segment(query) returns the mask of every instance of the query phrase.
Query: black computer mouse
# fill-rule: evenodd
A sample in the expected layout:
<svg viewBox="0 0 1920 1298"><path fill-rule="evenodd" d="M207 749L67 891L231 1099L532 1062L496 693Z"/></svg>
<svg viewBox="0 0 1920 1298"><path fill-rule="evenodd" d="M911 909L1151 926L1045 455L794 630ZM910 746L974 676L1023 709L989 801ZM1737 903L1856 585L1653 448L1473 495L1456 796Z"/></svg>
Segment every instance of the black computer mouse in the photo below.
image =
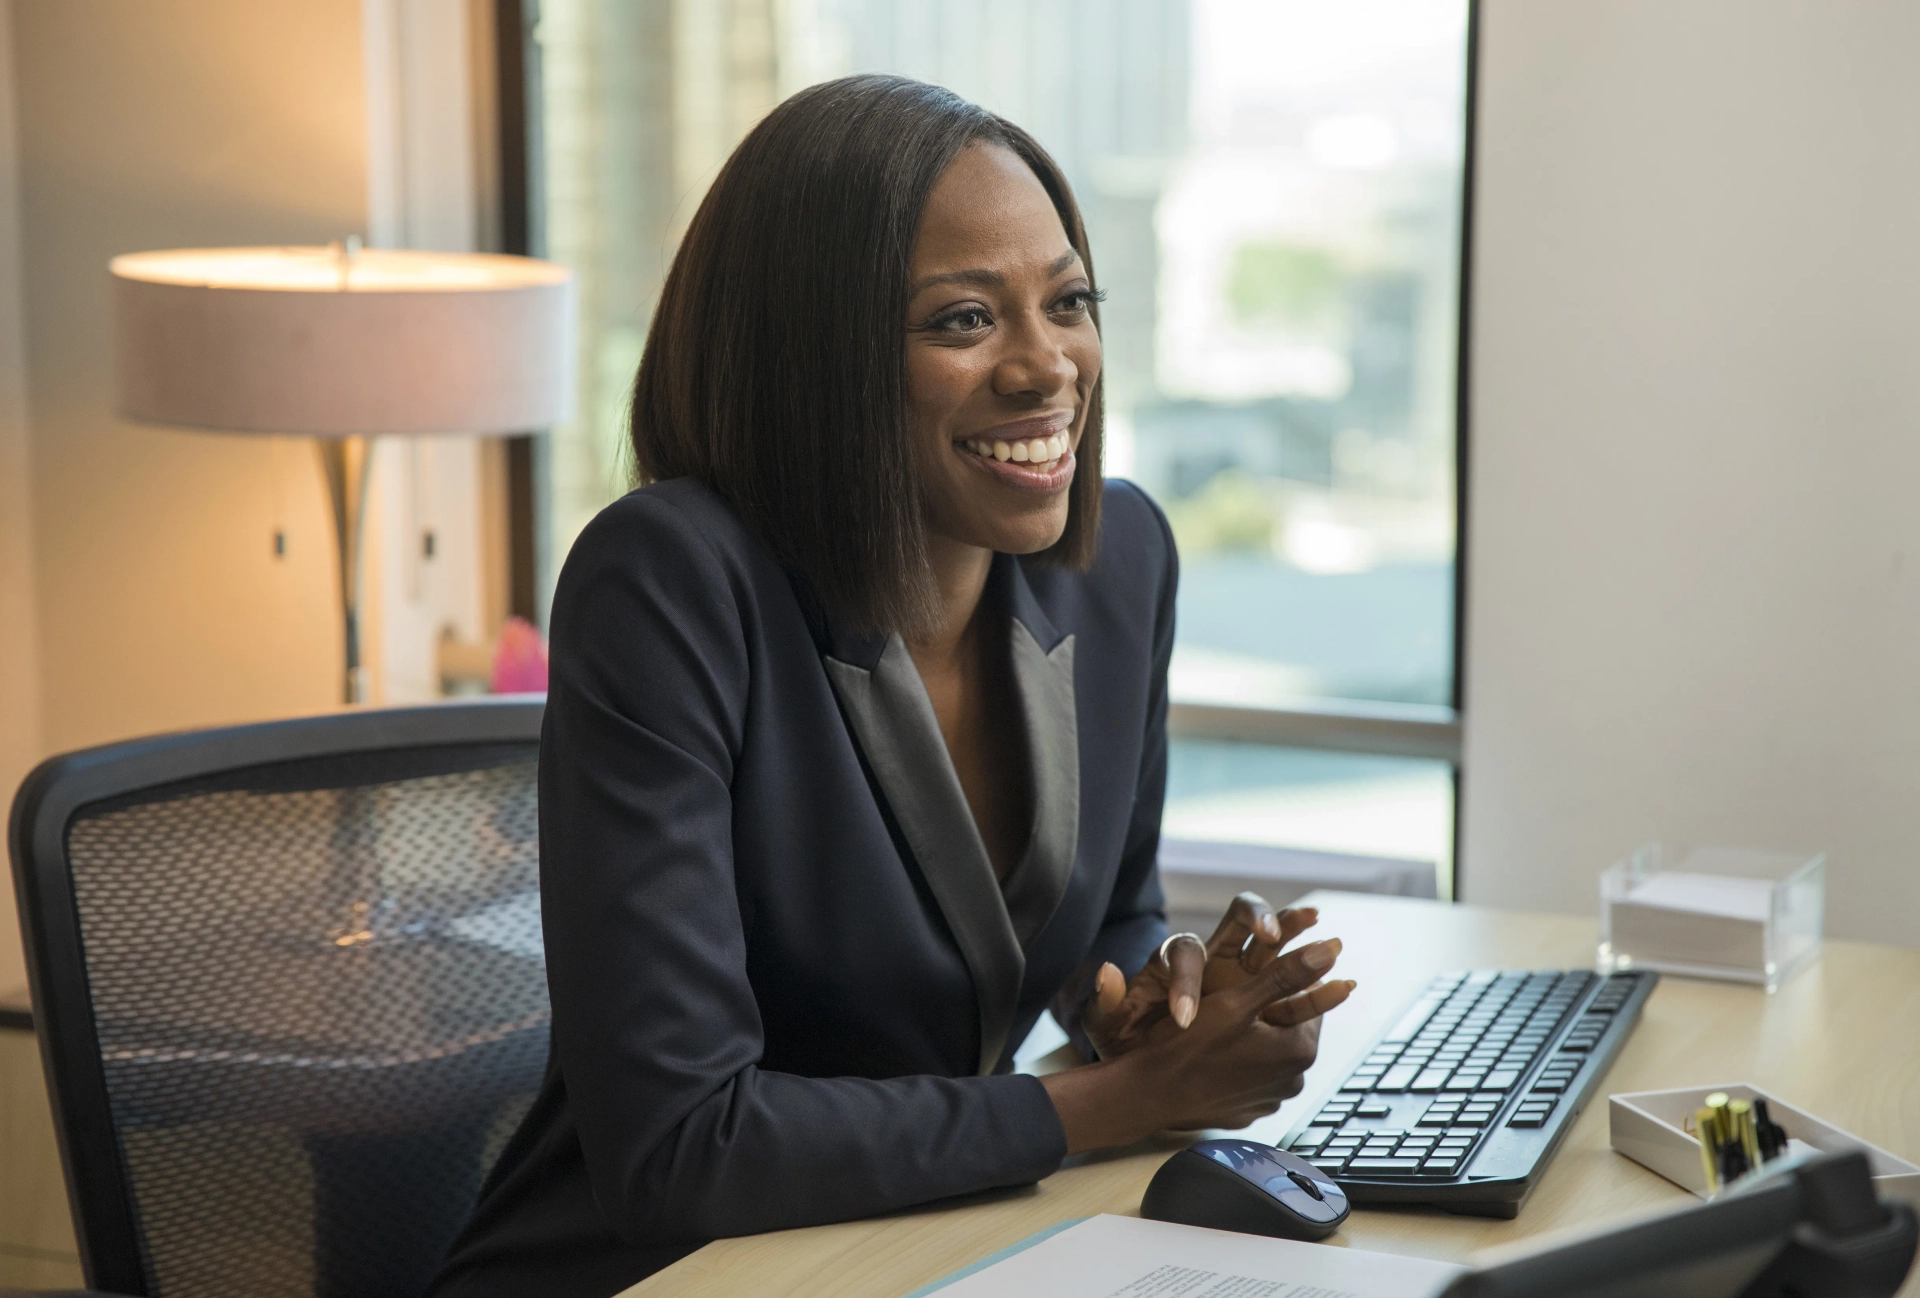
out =
<svg viewBox="0 0 1920 1298"><path fill-rule="evenodd" d="M1178 1223L1297 1240L1319 1240L1334 1232L1350 1213L1348 1197L1333 1181L1302 1158L1251 1140L1223 1139L1200 1142L1171 1156L1153 1176L1141 1203L1141 1216Z"/></svg>

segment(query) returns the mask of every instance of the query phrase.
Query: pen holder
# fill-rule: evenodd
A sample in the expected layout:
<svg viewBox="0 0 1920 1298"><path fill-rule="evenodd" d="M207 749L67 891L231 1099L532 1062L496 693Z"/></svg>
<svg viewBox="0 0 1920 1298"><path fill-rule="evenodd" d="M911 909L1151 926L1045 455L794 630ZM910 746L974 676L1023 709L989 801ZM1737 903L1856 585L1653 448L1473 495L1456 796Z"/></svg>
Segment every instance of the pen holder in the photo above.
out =
<svg viewBox="0 0 1920 1298"><path fill-rule="evenodd" d="M1711 1093L1723 1092L1732 1099L1766 1100L1770 1118L1788 1134L1790 1152L1807 1149L1829 1152L1861 1149L1867 1156L1875 1190L1883 1197L1898 1199L1920 1207L1920 1168L1747 1083L1619 1094L1609 1096L1610 1143L1615 1150L1702 1198L1710 1197L1698 1139L1691 1129L1692 1118Z"/></svg>
<svg viewBox="0 0 1920 1298"><path fill-rule="evenodd" d="M1650 843L1605 869L1600 876L1601 920L1597 965L1605 973L1640 967L1680 975L1755 983L1772 992L1819 951L1824 913L1825 856Z"/></svg>

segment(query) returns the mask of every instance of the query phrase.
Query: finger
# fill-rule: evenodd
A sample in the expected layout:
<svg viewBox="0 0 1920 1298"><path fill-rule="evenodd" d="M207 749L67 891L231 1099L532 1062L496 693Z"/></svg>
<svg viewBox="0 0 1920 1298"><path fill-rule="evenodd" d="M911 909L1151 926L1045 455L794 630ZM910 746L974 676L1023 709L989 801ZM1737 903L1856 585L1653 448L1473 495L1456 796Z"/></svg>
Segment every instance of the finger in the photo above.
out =
<svg viewBox="0 0 1920 1298"><path fill-rule="evenodd" d="M1357 984L1352 980L1332 980L1268 1005L1262 1012L1261 1017L1270 1024L1282 1027L1293 1027L1319 1017L1346 1001Z"/></svg>
<svg viewBox="0 0 1920 1298"><path fill-rule="evenodd" d="M1110 1041L1119 1028L1126 991L1126 981L1117 966L1109 962L1103 964L1096 975L1094 993L1083 1012L1082 1023L1089 1037L1097 1046L1104 1041Z"/></svg>
<svg viewBox="0 0 1920 1298"><path fill-rule="evenodd" d="M1247 891L1236 895L1206 946L1210 956L1239 956L1248 943L1256 940L1268 945L1277 945L1280 940L1280 927L1269 904L1255 892Z"/></svg>
<svg viewBox="0 0 1920 1298"><path fill-rule="evenodd" d="M1268 1004L1312 987L1331 969L1342 947L1341 939L1333 938L1299 947L1272 961L1244 983L1218 994L1233 998L1234 1009L1251 1018Z"/></svg>
<svg viewBox="0 0 1920 1298"><path fill-rule="evenodd" d="M1240 961L1242 969L1249 973L1257 972L1277 956L1286 945L1317 923L1319 914L1316 908L1287 908L1275 916L1279 934L1278 941L1269 945L1257 939L1250 939L1241 953Z"/></svg>
<svg viewBox="0 0 1920 1298"><path fill-rule="evenodd" d="M1208 951L1195 934L1176 934L1161 948L1161 955L1168 967L1168 1009L1176 1025L1183 1029L1190 1025L1197 1012Z"/></svg>

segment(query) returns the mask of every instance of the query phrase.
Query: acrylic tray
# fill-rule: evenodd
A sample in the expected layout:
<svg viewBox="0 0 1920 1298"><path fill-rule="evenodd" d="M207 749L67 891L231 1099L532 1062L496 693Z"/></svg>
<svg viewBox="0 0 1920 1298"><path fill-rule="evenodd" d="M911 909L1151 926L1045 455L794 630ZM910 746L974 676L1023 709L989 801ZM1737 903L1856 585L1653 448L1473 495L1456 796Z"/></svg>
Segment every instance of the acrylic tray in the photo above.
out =
<svg viewBox="0 0 1920 1298"><path fill-rule="evenodd" d="M1650 843L1607 868L1600 876L1601 926L1597 963L1602 973L1641 968L1675 974L1755 983L1771 992L1817 954L1822 940L1825 880L1825 856Z"/></svg>

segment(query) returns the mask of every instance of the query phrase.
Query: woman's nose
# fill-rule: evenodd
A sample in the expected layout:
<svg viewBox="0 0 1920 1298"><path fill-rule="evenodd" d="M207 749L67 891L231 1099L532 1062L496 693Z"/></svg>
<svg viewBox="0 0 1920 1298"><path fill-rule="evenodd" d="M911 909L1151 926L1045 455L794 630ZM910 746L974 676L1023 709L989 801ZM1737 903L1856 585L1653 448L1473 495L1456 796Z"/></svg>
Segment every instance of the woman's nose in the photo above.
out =
<svg viewBox="0 0 1920 1298"><path fill-rule="evenodd" d="M1053 335L1049 323L1043 319L1028 322L1013 332L1009 347L996 368L994 382L996 393L1005 396L1029 394L1043 398L1050 397L1071 386L1077 376L1077 366Z"/></svg>

